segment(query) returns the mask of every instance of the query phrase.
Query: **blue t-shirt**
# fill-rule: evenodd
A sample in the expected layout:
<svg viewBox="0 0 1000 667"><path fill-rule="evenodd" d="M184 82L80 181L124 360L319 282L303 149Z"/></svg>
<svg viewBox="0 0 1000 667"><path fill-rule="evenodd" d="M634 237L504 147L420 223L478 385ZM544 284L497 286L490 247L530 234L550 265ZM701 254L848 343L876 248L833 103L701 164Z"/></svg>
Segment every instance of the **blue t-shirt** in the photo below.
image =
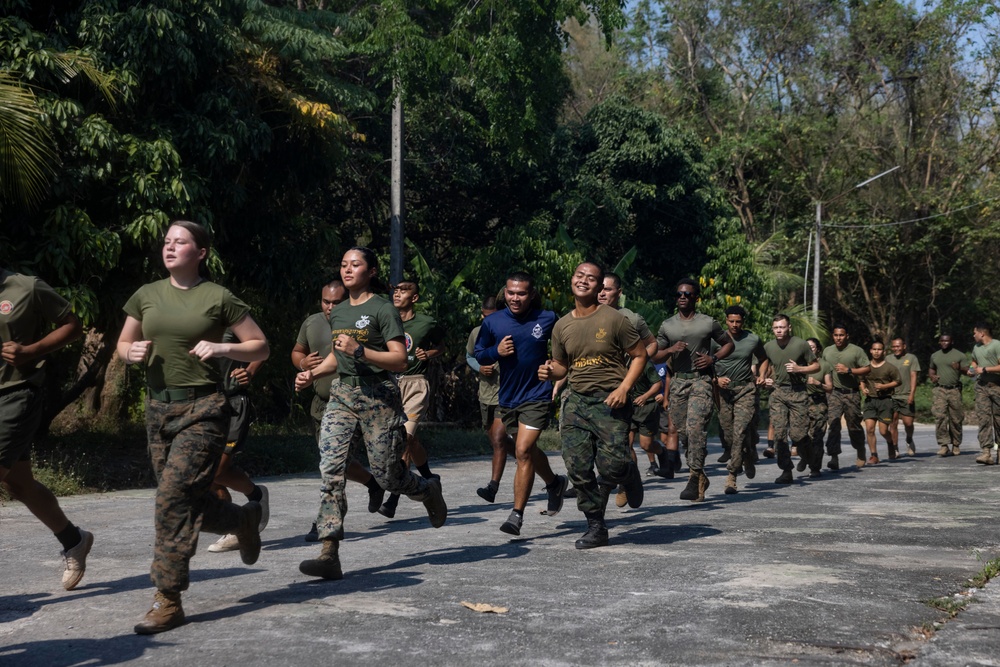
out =
<svg viewBox="0 0 1000 667"><path fill-rule="evenodd" d="M515 408L527 402L551 400L552 386L550 382L538 380L538 368L549 359L548 345L557 317L554 312L537 309L529 311L521 318L517 318L506 308L485 317L474 347L474 356L481 365L489 365L499 362L500 372L499 405L505 408ZM498 354L498 345L506 336L511 336L514 346L514 353L506 358Z"/></svg>

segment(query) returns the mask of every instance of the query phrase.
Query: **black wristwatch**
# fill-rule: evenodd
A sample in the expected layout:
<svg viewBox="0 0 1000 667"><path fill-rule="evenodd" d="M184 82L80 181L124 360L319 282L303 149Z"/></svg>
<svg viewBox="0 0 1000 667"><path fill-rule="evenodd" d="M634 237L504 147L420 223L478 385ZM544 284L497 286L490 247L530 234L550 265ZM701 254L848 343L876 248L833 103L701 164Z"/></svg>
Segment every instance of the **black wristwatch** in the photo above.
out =
<svg viewBox="0 0 1000 667"><path fill-rule="evenodd" d="M353 353L354 360L362 360L364 356L365 352L365 347L359 343L357 347Z"/></svg>
<svg viewBox="0 0 1000 667"><path fill-rule="evenodd" d="M717 358L716 354L711 354L710 356L712 360L713 364L718 362L718 356Z"/></svg>

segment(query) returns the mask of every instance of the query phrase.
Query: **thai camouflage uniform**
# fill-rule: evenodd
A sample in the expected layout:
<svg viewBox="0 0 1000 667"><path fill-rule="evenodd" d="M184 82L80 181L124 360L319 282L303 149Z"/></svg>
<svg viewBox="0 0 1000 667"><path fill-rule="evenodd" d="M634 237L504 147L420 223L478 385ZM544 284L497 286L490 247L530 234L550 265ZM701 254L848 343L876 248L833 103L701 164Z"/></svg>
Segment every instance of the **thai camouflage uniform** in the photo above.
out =
<svg viewBox="0 0 1000 667"><path fill-rule="evenodd" d="M964 366L966 362L965 354L951 347L947 352L939 350L932 354L929 367L939 378L932 392L932 413L935 418L935 431L937 443L940 447L959 449L963 438L962 426L964 421L964 412L962 400L962 385L960 371L951 367L951 362L957 362Z"/></svg>
<svg viewBox="0 0 1000 667"><path fill-rule="evenodd" d="M627 375L626 352L640 342L638 335L630 321L611 307L602 305L592 314L583 318L575 318L571 312L559 320L552 331L552 357L567 366L569 395L564 404L560 427L563 457L569 479L577 491L577 506L583 513L604 512L610 489L628 480L632 458L632 447L628 439L631 421L632 407L628 400L622 407L613 409L604 403L611 389L617 389ZM597 474L602 478L599 485Z"/></svg>

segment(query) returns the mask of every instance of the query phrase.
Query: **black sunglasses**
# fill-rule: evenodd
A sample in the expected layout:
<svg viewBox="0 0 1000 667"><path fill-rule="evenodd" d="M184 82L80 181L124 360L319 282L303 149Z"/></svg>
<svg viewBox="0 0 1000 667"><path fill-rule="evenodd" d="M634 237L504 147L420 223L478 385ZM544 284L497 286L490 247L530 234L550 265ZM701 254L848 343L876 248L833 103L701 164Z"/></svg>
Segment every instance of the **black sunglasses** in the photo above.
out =
<svg viewBox="0 0 1000 667"><path fill-rule="evenodd" d="M690 292L680 291L676 292L676 297L679 298L684 297L691 298L695 295L694 294Z"/></svg>

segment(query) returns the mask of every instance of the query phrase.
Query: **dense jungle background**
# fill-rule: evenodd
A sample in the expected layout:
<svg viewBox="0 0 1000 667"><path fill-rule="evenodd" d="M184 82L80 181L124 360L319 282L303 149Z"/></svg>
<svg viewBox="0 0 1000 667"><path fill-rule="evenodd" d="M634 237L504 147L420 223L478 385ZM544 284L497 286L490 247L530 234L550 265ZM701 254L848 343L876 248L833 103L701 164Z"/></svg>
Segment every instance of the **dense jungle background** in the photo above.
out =
<svg viewBox="0 0 1000 667"><path fill-rule="evenodd" d="M170 219L187 218L209 225L216 240L211 262L216 279L247 300L272 343L272 355L254 384L261 424L301 420L306 402L294 396L289 354L301 321L318 309L320 284L336 274L343 249L357 243L372 246L388 261L391 106L398 93L405 109L406 267L422 279L420 309L435 315L448 330L448 352L435 367L432 421L472 424L478 420L473 377L464 362L465 337L478 320L481 296L496 292L509 269L524 268L536 275L548 307L564 313L571 305L567 279L578 260L591 257L623 273L628 306L644 314L653 329L672 312L675 281L693 275L704 285L700 310L716 315L733 302L747 307L752 329L769 336L771 313L791 311L800 336L845 321L859 344L875 336L903 336L925 361L939 333L953 330L960 349L970 348L972 324L992 318L998 258L1000 15L993 0L927 2L807 0L591 0L269 1L253 0L51 1L1 0L0 19L0 266L41 276L71 300L87 328L86 337L50 362L49 414L58 433L115 432L139 422L144 378L112 358L125 300L139 285L164 276L158 246ZM819 321L810 317L817 203L823 223ZM894 167L898 169L862 187L854 186Z"/></svg>

